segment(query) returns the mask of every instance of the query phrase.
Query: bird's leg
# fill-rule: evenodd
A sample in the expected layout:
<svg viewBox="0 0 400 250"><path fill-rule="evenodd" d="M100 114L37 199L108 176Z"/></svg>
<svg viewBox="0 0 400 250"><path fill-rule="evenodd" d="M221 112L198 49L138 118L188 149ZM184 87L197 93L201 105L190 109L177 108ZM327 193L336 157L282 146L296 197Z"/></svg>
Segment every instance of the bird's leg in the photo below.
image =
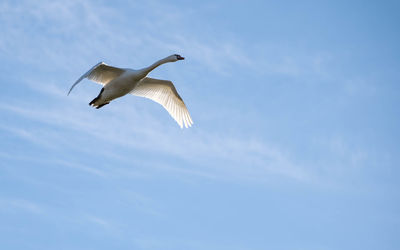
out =
<svg viewBox="0 0 400 250"><path fill-rule="evenodd" d="M102 93L104 90L104 88L102 88L98 96L92 100L89 104L90 105L94 104L99 98L100 100L100 97Z"/></svg>
<svg viewBox="0 0 400 250"><path fill-rule="evenodd" d="M98 109L110 103L111 102L107 102L107 103L102 104L96 107L96 109Z"/></svg>

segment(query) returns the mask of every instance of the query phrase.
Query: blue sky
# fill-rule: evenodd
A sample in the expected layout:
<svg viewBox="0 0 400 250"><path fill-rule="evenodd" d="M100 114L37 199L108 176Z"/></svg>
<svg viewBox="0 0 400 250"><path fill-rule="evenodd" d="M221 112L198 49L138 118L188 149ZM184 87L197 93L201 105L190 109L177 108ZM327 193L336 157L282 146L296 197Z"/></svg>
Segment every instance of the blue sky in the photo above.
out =
<svg viewBox="0 0 400 250"><path fill-rule="evenodd" d="M394 1L79 1L0 1L0 56L1 60L0 125L0 244L5 249L201 249L264 250L400 249L399 140L400 62L399 3ZM125 96L98 111L87 105L98 93L101 86L86 80L76 87L70 96L66 95L73 81L99 61L119 67L141 68L175 52L185 56L186 60L161 66L151 73L151 77L172 80L186 103L194 121L193 128L182 130L161 106L144 98Z"/></svg>

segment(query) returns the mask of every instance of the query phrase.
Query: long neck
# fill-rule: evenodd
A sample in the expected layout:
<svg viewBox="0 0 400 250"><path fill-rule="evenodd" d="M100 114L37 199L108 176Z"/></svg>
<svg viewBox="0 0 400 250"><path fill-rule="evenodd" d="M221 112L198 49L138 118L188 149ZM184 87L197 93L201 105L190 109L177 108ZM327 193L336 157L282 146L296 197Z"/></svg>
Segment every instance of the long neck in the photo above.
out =
<svg viewBox="0 0 400 250"><path fill-rule="evenodd" d="M165 57L167 58L162 59L158 61L157 61L148 67L142 69L146 74L146 75L159 66L166 63L171 62L172 62L170 58L169 57Z"/></svg>

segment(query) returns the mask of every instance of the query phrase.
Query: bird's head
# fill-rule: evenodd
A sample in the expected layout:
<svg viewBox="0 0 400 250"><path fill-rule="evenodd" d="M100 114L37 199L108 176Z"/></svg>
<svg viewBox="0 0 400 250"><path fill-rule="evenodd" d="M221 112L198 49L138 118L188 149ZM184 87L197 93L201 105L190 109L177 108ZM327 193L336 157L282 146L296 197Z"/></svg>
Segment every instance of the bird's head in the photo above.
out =
<svg viewBox="0 0 400 250"><path fill-rule="evenodd" d="M181 56L177 54L175 54L171 56L173 60L173 61L184 60L184 57Z"/></svg>

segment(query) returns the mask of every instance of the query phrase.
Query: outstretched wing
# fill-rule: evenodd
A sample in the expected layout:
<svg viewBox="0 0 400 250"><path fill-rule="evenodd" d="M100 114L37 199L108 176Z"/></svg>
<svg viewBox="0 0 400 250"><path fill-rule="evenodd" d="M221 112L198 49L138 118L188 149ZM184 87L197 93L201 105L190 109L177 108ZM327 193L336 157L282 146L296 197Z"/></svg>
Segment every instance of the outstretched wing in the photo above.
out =
<svg viewBox="0 0 400 250"><path fill-rule="evenodd" d="M73 84L68 93L68 96L72 90L79 82L85 78L89 78L88 79L100 84L105 85L112 80L120 75L125 72L125 70L120 68L109 66L104 63L105 62L100 62L93 67L83 75Z"/></svg>
<svg viewBox="0 0 400 250"><path fill-rule="evenodd" d="M147 77L144 77L130 93L134 95L143 97L148 98L162 105L175 120L182 129L183 125L187 128L191 126L193 123L188 110L179 94L171 81L155 79Z"/></svg>

